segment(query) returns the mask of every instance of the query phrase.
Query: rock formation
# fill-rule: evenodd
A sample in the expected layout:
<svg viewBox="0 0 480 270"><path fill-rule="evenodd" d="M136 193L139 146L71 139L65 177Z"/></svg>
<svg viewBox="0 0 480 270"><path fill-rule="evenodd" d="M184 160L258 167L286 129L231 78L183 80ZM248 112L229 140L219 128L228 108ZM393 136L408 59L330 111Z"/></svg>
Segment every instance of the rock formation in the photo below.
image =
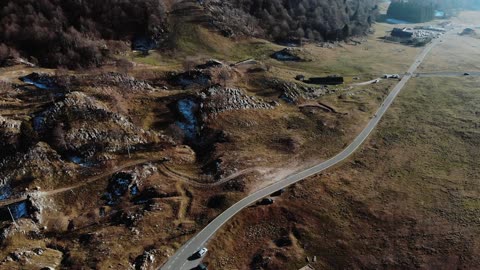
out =
<svg viewBox="0 0 480 270"><path fill-rule="evenodd" d="M254 96L248 96L243 90L235 88L226 88L215 86L213 86L201 93L202 104L201 104L202 112L208 114L217 114L226 111L238 110L255 109L270 109L274 108L275 104L266 102Z"/></svg>

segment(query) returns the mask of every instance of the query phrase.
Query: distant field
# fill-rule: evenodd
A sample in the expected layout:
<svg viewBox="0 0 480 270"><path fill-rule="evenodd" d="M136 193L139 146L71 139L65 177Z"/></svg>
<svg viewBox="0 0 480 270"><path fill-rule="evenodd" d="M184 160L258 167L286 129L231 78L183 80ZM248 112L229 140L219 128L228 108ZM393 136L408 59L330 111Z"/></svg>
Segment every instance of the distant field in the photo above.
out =
<svg viewBox="0 0 480 270"><path fill-rule="evenodd" d="M475 24L473 25L479 26L480 24L480 17L478 16L479 12L477 11L463 11L465 12L461 12L458 17L453 18L453 22L461 24L470 25Z"/></svg>
<svg viewBox="0 0 480 270"><path fill-rule="evenodd" d="M480 39L469 36L460 36L457 31L449 33L445 38L445 41L438 44L432 51L423 64L419 67L419 72L448 71L456 72L479 71L480 69L480 56L478 53L480 49Z"/></svg>
<svg viewBox="0 0 480 270"><path fill-rule="evenodd" d="M348 76L362 75L369 77L389 73L404 73L420 49L397 44L384 42L381 38L393 29L394 25L379 23L374 26L375 33L365 38L358 38L361 43L357 45L349 45L341 43L333 48L323 48L315 44L308 44L301 48L313 61L305 62L282 62L269 58L272 53L285 47L263 40L250 39L246 40L232 40L220 36L200 27L189 25L178 26L183 30L174 38L178 48L170 56L153 53L146 57L137 55L130 58L139 63L155 66L161 69L170 68L178 69L186 59L204 59L215 58L226 61L235 62L252 58L263 61L272 68L275 75L291 80L296 75L300 73L310 76L317 76L333 74Z"/></svg>
<svg viewBox="0 0 480 270"><path fill-rule="evenodd" d="M477 36L461 36L457 34L467 27L472 27L474 28L480 26L479 12L468 11L470 12L461 12L458 17L452 18L452 22L459 28L451 32L445 37L445 41L439 44L435 47L422 65L420 66L419 71L427 72L430 71L454 71L458 72L475 71L480 71L480 56L478 53L480 49L480 40L478 36L479 29L477 29Z"/></svg>

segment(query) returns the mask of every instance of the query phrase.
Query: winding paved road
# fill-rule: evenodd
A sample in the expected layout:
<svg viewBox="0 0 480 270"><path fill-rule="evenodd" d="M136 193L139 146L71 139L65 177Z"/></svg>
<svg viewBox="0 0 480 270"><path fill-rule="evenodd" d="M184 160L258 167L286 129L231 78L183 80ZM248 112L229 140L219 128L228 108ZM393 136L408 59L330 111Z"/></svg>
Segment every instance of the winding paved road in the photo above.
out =
<svg viewBox="0 0 480 270"><path fill-rule="evenodd" d="M209 239L229 220L238 213L245 208L276 191L280 190L311 176L319 173L341 162L346 159L356 151L372 132L400 92L412 77L414 73L430 51L439 42L438 38L431 43L418 55L406 74L399 82L387 97L373 117L364 129L354 140L348 147L334 157L306 170L292 175L280 181L259 190L249 195L232 206L222 213L183 246L172 256L160 270L189 270L197 266L200 260L190 261L188 259L191 255L204 246Z"/></svg>

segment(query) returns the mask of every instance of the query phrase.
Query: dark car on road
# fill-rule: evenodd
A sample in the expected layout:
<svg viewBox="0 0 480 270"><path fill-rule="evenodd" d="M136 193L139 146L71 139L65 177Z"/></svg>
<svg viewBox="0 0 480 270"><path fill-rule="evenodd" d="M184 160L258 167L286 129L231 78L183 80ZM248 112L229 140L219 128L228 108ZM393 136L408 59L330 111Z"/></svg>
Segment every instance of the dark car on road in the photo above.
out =
<svg viewBox="0 0 480 270"><path fill-rule="evenodd" d="M196 252L189 257L188 260L192 261L198 259L199 259L205 256L208 251L208 249L206 248L202 248Z"/></svg>
<svg viewBox="0 0 480 270"><path fill-rule="evenodd" d="M280 189L282 190L279 190L271 194L270 196L275 197L281 196L285 191L285 189Z"/></svg>
<svg viewBox="0 0 480 270"><path fill-rule="evenodd" d="M190 269L193 270L208 270L208 268L203 264L198 265L197 267Z"/></svg>
<svg viewBox="0 0 480 270"><path fill-rule="evenodd" d="M258 205L268 205L273 204L274 200L273 202L273 199L269 198L265 198L257 202Z"/></svg>

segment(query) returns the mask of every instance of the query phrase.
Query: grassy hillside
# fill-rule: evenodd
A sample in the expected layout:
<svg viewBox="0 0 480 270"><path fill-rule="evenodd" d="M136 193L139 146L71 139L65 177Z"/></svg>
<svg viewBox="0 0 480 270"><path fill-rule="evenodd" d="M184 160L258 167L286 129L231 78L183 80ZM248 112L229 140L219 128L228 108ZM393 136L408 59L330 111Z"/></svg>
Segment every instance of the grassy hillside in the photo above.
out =
<svg viewBox="0 0 480 270"><path fill-rule="evenodd" d="M479 200L480 190L476 182L480 175L480 171L477 165L480 161L478 149L480 142L478 114L480 110L480 94L476 90L479 79L422 79L412 81L398 99L366 146L346 164L294 186L272 206L249 208L228 224L210 245L215 256L210 258L211 269L248 269L242 266L260 261L266 262L263 269L291 269L304 265L304 258L317 256L317 262L312 264L316 269L377 268L426 268L447 269L460 268L473 269L479 264L478 217L480 210ZM279 239L290 239L286 245L279 245ZM234 244L239 242L248 243L245 247Z"/></svg>

